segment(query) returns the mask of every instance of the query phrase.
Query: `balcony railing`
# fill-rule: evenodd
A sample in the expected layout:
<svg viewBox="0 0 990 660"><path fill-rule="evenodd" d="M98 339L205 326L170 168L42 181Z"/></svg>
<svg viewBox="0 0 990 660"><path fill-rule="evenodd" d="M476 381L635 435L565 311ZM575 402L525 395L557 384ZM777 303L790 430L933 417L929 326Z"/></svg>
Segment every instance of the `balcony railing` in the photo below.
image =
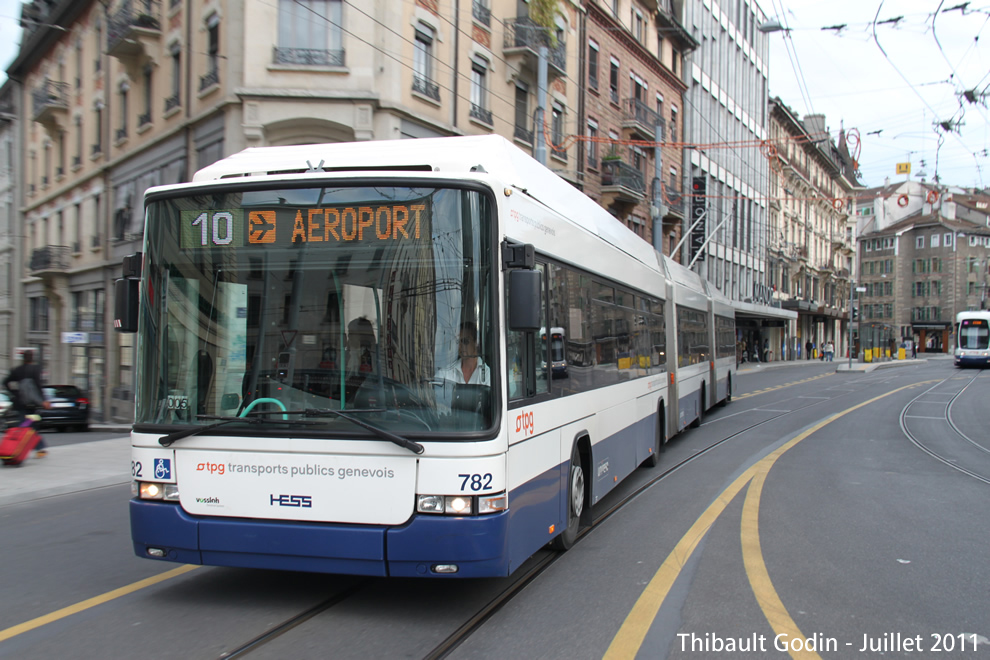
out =
<svg viewBox="0 0 990 660"><path fill-rule="evenodd" d="M601 172L602 184L603 188L612 187L619 187L636 193L640 196L645 195L646 188L643 173L633 166L613 158L602 159Z"/></svg>
<svg viewBox="0 0 990 660"><path fill-rule="evenodd" d="M46 272L64 272L69 268L70 246L47 246L45 247L33 250L29 263L29 269L32 274L38 274Z"/></svg>
<svg viewBox="0 0 990 660"><path fill-rule="evenodd" d="M534 136L534 132L526 129L526 128L517 125L514 129L514 137L519 140L528 144L533 144Z"/></svg>
<svg viewBox="0 0 990 660"><path fill-rule="evenodd" d="M469 112L470 117L489 125L493 125L492 112L475 104L471 104L471 108Z"/></svg>
<svg viewBox="0 0 990 660"><path fill-rule="evenodd" d="M114 56L131 55L141 52L145 49L138 44L136 38L142 34L146 35L160 33L161 27L159 17L161 12L159 0L125 0L117 11L109 18L107 32L107 52Z"/></svg>
<svg viewBox="0 0 990 660"><path fill-rule="evenodd" d="M626 99L623 104L623 127L637 129L647 137L652 140L655 134L655 127L659 124L661 128L661 141L665 130L665 122L659 114L639 99L632 97Z"/></svg>
<svg viewBox="0 0 990 660"><path fill-rule="evenodd" d="M412 90L426 96L439 102L440 98L439 86L426 78L417 75L414 76Z"/></svg>
<svg viewBox="0 0 990 660"><path fill-rule="evenodd" d="M556 46L552 46L547 29L537 24L530 17L518 17L505 20L504 47L507 50L524 49L538 55L540 47L546 46L548 50L548 59L550 66L556 70L557 75L566 75L566 44L559 38Z"/></svg>
<svg viewBox="0 0 990 660"><path fill-rule="evenodd" d="M472 7L472 12L473 18L477 20L485 26L490 27L491 17L491 12L489 8L477 0L474 0Z"/></svg>
<svg viewBox="0 0 990 660"><path fill-rule="evenodd" d="M141 127L147 124L150 124L152 120L150 111L142 114L138 117L138 126Z"/></svg>
<svg viewBox="0 0 990 660"><path fill-rule="evenodd" d="M32 93L33 116L34 120L43 123L54 121L54 113L68 113L70 87L68 83L46 80L41 86Z"/></svg>
<svg viewBox="0 0 990 660"><path fill-rule="evenodd" d="M314 66L345 66L345 51L341 49L317 49L282 47L273 47L273 64Z"/></svg>
<svg viewBox="0 0 990 660"><path fill-rule="evenodd" d="M180 105L180 97L179 93L175 93L175 94L165 99L164 106L164 110L166 113Z"/></svg>
<svg viewBox="0 0 990 660"><path fill-rule="evenodd" d="M201 92L215 85L219 84L219 69L214 69L200 77L199 91Z"/></svg>

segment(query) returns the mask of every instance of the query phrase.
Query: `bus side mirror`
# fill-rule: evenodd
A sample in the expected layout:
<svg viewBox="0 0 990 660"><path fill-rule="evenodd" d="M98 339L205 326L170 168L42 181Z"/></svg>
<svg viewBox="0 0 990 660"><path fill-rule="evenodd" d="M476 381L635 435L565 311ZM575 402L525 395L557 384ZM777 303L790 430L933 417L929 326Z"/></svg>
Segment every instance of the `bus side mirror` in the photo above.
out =
<svg viewBox="0 0 990 660"><path fill-rule="evenodd" d="M510 270L508 274L508 298L509 302L508 317L509 329L515 331L537 331L542 327L541 320L541 294L542 284L540 271L532 270Z"/></svg>
<svg viewBox="0 0 990 660"><path fill-rule="evenodd" d="M137 331L138 327L139 297L139 279L122 278L115 281L115 293L113 326L116 331L132 333Z"/></svg>

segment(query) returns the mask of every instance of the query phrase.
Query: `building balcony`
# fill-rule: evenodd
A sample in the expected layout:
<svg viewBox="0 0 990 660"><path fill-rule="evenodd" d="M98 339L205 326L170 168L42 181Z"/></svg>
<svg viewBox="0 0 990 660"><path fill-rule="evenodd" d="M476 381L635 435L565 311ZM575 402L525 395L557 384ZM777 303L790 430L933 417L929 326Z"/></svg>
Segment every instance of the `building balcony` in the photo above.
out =
<svg viewBox="0 0 990 660"><path fill-rule="evenodd" d="M69 97L70 91L68 83L46 80L41 86L32 93L33 120L51 129L57 129L67 122L69 114Z"/></svg>
<svg viewBox="0 0 990 660"><path fill-rule="evenodd" d="M624 100L622 107L622 127L631 131L648 141L653 141L656 134L656 126L660 125L660 140L663 141L665 130L665 122L660 115L639 99L630 97Z"/></svg>
<svg viewBox="0 0 990 660"><path fill-rule="evenodd" d="M164 112L167 113L173 109L180 106L180 97L179 93L176 93L171 96L166 98L164 102Z"/></svg>
<svg viewBox="0 0 990 660"><path fill-rule="evenodd" d="M425 78L418 75L414 75L412 89L415 92L425 96L438 102L440 101L440 94L439 85Z"/></svg>
<svg viewBox="0 0 990 660"><path fill-rule="evenodd" d="M137 64L148 58L155 51L155 47L161 36L161 25L160 21L161 9L159 0L125 0L120 7L108 20L107 41L107 53L125 64Z"/></svg>
<svg viewBox="0 0 990 660"><path fill-rule="evenodd" d="M69 267L70 257L70 246L47 246L32 251L28 266L30 275L44 279L66 274Z"/></svg>
<svg viewBox="0 0 990 660"><path fill-rule="evenodd" d="M219 84L219 68L215 68L200 77L199 91L202 92L214 86Z"/></svg>
<svg viewBox="0 0 990 660"><path fill-rule="evenodd" d="M472 103L469 113L469 116L474 119L488 125L493 125L493 117L491 111Z"/></svg>
<svg viewBox="0 0 990 660"><path fill-rule="evenodd" d="M566 75L566 45L562 40L558 40L556 47L551 45L550 38L546 28L538 25L531 19L527 17L519 17L506 20L504 24L505 29L503 47L507 60L511 63L520 58L534 72L538 70L539 49L544 46L548 48L548 77L550 81Z"/></svg>
<svg viewBox="0 0 990 660"><path fill-rule="evenodd" d="M322 66L330 66L345 67L345 51L341 49L334 50L320 49L273 47L273 63L277 65Z"/></svg>
<svg viewBox="0 0 990 660"><path fill-rule="evenodd" d="M534 132L526 129L526 128L517 125L514 129L514 137L515 139L530 145L534 144Z"/></svg>
<svg viewBox="0 0 990 660"><path fill-rule="evenodd" d="M668 209L666 217L676 216L682 220L686 215L686 209L685 198L682 190L668 185L663 187L663 201Z"/></svg>
<svg viewBox="0 0 990 660"><path fill-rule="evenodd" d="M646 188L643 173L633 166L613 158L602 159L601 167L602 195L608 195L615 201L637 204L645 200L646 196Z"/></svg>

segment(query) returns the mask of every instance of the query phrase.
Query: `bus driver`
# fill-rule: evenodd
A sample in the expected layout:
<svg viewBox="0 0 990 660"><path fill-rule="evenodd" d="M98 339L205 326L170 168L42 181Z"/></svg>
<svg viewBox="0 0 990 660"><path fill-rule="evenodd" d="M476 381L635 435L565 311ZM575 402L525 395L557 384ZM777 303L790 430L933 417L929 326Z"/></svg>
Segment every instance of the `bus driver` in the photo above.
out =
<svg viewBox="0 0 990 660"><path fill-rule="evenodd" d="M477 327L473 322L467 321L461 324L458 345L458 359L439 372L438 376L443 379L458 384L481 385L490 386L490 375L488 366L484 363L478 352Z"/></svg>

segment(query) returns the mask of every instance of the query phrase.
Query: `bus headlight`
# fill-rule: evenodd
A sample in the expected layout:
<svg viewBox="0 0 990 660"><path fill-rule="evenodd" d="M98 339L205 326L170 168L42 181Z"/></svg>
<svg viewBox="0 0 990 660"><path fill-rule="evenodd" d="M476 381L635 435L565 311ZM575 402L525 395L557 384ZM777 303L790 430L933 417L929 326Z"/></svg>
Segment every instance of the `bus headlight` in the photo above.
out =
<svg viewBox="0 0 990 660"><path fill-rule="evenodd" d="M480 515L502 512L507 509L507 496L505 492L481 496L459 495L450 496L438 495L417 495L417 513L440 514L459 516Z"/></svg>
<svg viewBox="0 0 990 660"><path fill-rule="evenodd" d="M136 482L137 486L137 494L140 499L149 500L154 500L179 501L179 492L177 484L169 484L150 482Z"/></svg>

